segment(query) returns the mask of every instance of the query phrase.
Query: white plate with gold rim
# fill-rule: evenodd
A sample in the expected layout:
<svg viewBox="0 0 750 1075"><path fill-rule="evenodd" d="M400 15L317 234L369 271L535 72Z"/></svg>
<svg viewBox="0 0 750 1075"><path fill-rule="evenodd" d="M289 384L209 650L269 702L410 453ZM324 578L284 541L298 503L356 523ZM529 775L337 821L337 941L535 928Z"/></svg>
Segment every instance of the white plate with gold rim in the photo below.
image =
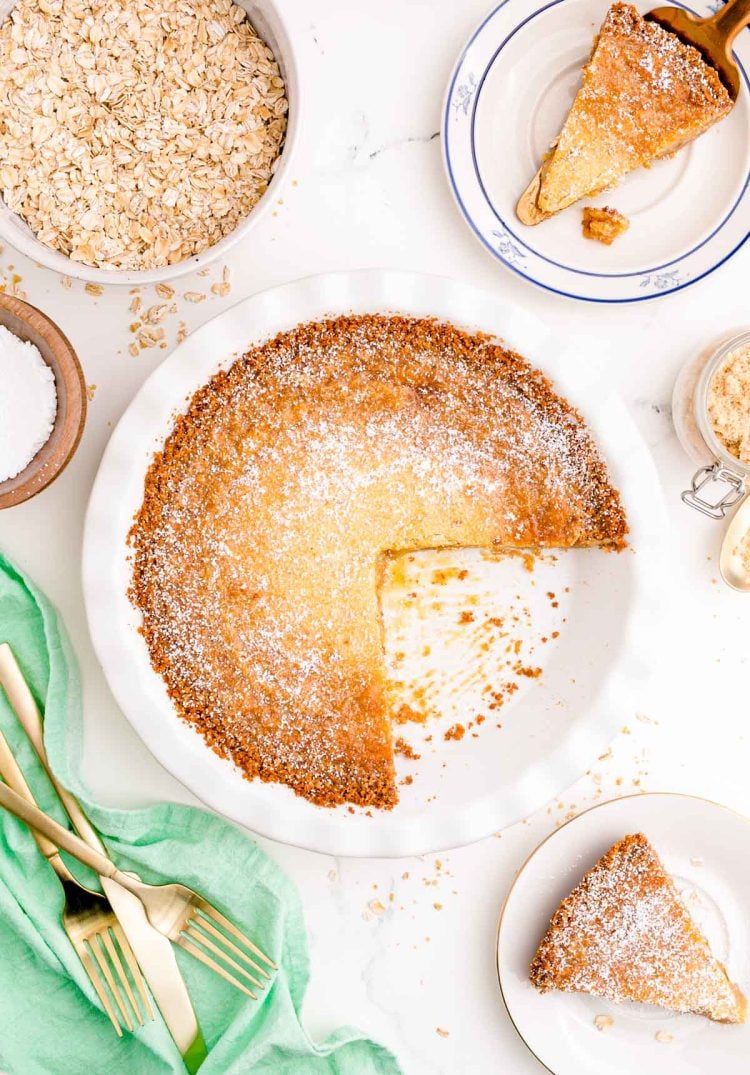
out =
<svg viewBox="0 0 750 1075"><path fill-rule="evenodd" d="M162 764L211 807L269 837L328 853L359 855L418 854L471 842L530 814L582 774L640 703L656 647L663 581L659 555L666 525L661 494L652 460L624 406L581 357L581 343L560 344L545 326L495 296L444 278L378 270L315 276L253 296L209 322L183 342L146 382L118 424L103 457L87 512L83 560L84 593L93 641L110 686L127 717ZM390 812L319 808L282 786L245 780L231 764L215 755L194 730L176 717L161 678L152 670L136 614L127 597L130 574L126 536L142 499L144 475L153 454L169 432L174 414L212 374L250 346L300 322L348 311L430 315L501 336L551 377L559 390L582 410L605 456L628 513L632 547L619 555L596 550L576 550L543 560L531 574L517 557L492 563L472 550L461 554L469 578L462 596L474 602L479 591L500 615L515 601L531 625L523 624L525 656L544 669L540 678L527 678L503 707L484 710L489 718L459 739L443 739L459 713L467 726L480 702L464 672L471 656L462 642L446 646L442 628L463 599L456 579L446 588L440 615L395 616L397 648L419 654L434 645L448 710L428 727L410 724L398 728L422 757L417 762L398 757L399 780L413 775L413 783L400 785L400 803ZM418 681L425 668L400 666L398 675ZM416 560L408 571L418 573L422 565Z"/></svg>
<svg viewBox="0 0 750 1075"><path fill-rule="evenodd" d="M463 48L449 81L442 118L443 152L451 190L470 229L489 252L509 269L535 284L568 297L608 303L639 301L663 296L693 284L724 264L745 242L750 232L750 199L745 197L750 175L750 33L739 34L733 46L744 86L731 115L673 157L627 175L613 190L579 203L534 227L521 225L514 208L560 129L580 83L581 71L608 7L608 0L503 0L486 17ZM582 238L580 213L583 205L616 207L630 219L630 229L610 247ZM715 0L689 7L702 16L716 10ZM638 4L644 12L655 4Z"/></svg>
<svg viewBox="0 0 750 1075"><path fill-rule="evenodd" d="M687 795L657 793L625 797L596 806L564 825L541 844L522 867L507 897L498 928L498 974L504 1003L519 1034L533 1054L553 1075L694 1075L713 1072L717 1075L747 1075L750 1052L750 1024L726 1027L699 1016L675 1014L649 1005L616 1003L582 994L537 992L528 979L529 966L537 946L557 906L608 848L626 835L642 832L652 843L694 917L732 978L746 993L750 992L750 856L750 821L720 805Z"/></svg>

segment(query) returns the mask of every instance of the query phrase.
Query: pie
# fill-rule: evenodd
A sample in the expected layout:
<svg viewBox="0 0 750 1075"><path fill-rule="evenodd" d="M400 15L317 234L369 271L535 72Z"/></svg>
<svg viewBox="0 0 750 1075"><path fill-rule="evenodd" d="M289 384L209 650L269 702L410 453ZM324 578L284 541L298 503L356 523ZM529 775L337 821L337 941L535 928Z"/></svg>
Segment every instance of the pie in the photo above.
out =
<svg viewBox="0 0 750 1075"><path fill-rule="evenodd" d="M730 111L733 103L717 72L695 48L682 42L675 34L641 16L631 4L615 3L610 7L583 72L583 81L562 129L541 169L519 202L518 213L524 223L535 224L578 200L610 188L629 172L670 155L701 134Z"/></svg>
<svg viewBox="0 0 750 1075"><path fill-rule="evenodd" d="M436 547L624 547L627 527L619 496L581 416L555 392L543 374L493 339L428 319L362 315L304 324L248 351L194 394L147 471L143 501L130 535L133 566L131 598L142 615L142 631L154 667L161 675L179 714L196 727L211 747L251 778L280 782L319 805L353 804L389 808L397 801L378 591L388 553Z"/></svg>
<svg viewBox="0 0 750 1075"><path fill-rule="evenodd" d="M540 991L559 990L588 993L618 1002L627 1000L656 1005L676 1012L700 1014L722 1023L742 1023L746 1020L747 1002L741 990L731 982L723 965L713 956L708 942L693 920L653 847L643 834L635 834L620 840L598 861L556 911L532 962L530 980Z"/></svg>

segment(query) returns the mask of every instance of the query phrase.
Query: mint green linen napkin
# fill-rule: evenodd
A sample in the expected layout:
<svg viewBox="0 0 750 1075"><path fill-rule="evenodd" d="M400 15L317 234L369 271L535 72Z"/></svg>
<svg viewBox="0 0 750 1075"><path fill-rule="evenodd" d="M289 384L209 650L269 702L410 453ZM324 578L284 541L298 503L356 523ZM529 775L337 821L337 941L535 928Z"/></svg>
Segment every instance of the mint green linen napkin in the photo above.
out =
<svg viewBox="0 0 750 1075"><path fill-rule="evenodd" d="M294 886L248 836L212 813L167 803L136 811L108 810L95 804L77 772L82 749L81 700L75 660L55 610L34 585L0 554L0 642L8 641L45 716L45 740L52 768L63 783L78 796L121 868L137 870L146 880L175 879L196 889L232 917L281 967L270 990L253 1003L178 948L177 952L210 1052L201 1070L206 1075L241 1075L245 1072L302 1075L398 1075L400 1068L390 1052L348 1029L339 1030L320 1046L313 1045L300 1023L300 1011L308 979L308 955L301 904ZM178 1052L159 1016L136 1034L117 1039L60 924L63 890L23 824L0 810L0 1064L14 1075L157 1075L185 1071ZM0 724L43 810L65 821L55 796L1 689Z"/></svg>

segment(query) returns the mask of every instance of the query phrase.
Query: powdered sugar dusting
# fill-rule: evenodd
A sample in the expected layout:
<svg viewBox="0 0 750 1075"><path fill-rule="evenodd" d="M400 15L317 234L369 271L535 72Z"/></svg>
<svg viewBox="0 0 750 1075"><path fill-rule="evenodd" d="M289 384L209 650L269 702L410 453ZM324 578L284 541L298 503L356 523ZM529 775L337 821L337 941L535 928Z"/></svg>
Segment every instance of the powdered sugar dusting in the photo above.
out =
<svg viewBox="0 0 750 1075"><path fill-rule="evenodd" d="M391 806L396 800L390 730L387 718L378 587L382 556L388 551L451 546L623 545L626 529L622 508L581 418L552 391L542 374L492 340L431 321L369 315L304 325L250 352L196 393L147 474L144 501L131 537L135 549L132 597L144 616L143 630L155 668L162 674L180 713L195 724L217 752L231 757L247 775L282 781L315 802Z"/></svg>
<svg viewBox="0 0 750 1075"><path fill-rule="evenodd" d="M720 1021L736 1022L744 1020L744 999L729 980L722 965L712 956L709 945L694 923L646 836L639 834L621 839L588 873L558 909L531 965L531 981L541 990L557 989L589 993L618 1002L628 1000L659 1005L680 1012L696 1012Z"/></svg>

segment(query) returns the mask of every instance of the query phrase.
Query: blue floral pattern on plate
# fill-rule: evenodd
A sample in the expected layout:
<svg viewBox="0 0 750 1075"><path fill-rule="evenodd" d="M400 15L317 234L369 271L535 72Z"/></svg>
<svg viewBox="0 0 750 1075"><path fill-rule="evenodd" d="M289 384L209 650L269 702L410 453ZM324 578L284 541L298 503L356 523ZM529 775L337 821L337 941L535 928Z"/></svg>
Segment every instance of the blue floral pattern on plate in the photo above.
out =
<svg viewBox="0 0 750 1075"><path fill-rule="evenodd" d="M517 244L505 229L494 229L491 234L498 240L495 245L498 252L504 260L511 265L517 265L520 261L526 257L526 252L521 248Z"/></svg>
<svg viewBox="0 0 750 1075"><path fill-rule="evenodd" d="M669 289L673 289L678 285L686 282L686 278L676 270L668 272L659 272L646 274L640 279L639 288L652 287L658 291L664 291Z"/></svg>
<svg viewBox="0 0 750 1075"><path fill-rule="evenodd" d="M477 84L474 74L469 72L465 81L456 87L452 101L452 105L456 115L462 114L467 117L477 88Z"/></svg>

